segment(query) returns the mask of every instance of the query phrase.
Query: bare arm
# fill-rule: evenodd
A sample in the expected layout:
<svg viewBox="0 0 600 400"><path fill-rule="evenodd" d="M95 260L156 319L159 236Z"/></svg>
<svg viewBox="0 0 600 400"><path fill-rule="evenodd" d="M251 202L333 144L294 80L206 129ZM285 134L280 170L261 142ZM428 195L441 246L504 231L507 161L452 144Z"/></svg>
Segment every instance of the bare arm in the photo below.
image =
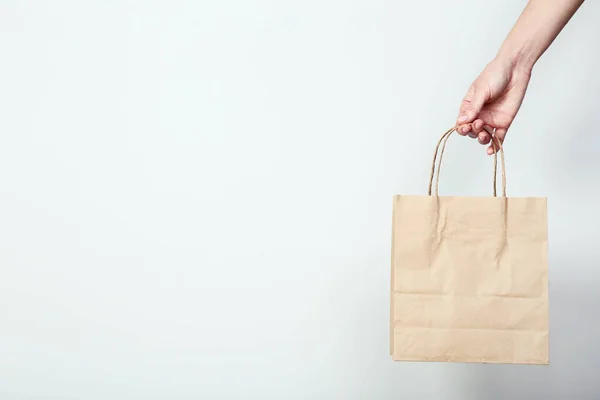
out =
<svg viewBox="0 0 600 400"><path fill-rule="evenodd" d="M513 63L525 69L530 70L555 39L564 27L582 4L584 0L530 0L514 27L503 44L498 56L510 59Z"/></svg>
<svg viewBox="0 0 600 400"><path fill-rule="evenodd" d="M457 122L462 126L457 130L461 134L477 138L481 144L489 144L491 139L483 127L484 125L496 129L496 135L502 142L522 103L534 65L555 39L585 0L530 0L518 20L501 47L495 59L490 62L471 86L461 104L459 116ZM492 154L494 150L490 147L487 154Z"/></svg>

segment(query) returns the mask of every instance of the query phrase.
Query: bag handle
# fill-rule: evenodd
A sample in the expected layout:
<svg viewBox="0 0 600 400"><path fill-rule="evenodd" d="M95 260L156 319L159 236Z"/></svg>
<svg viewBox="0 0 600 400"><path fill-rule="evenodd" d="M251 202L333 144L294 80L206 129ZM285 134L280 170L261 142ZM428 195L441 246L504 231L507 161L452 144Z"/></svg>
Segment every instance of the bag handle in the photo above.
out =
<svg viewBox="0 0 600 400"><path fill-rule="evenodd" d="M439 186L439 179L443 155L445 150L447 140L453 132L457 130L459 126L457 125L445 132L440 139L437 144L433 159L429 185L428 196L432 195L433 182L435 177L435 196L439 196L438 192ZM504 151L499 139L495 135L493 131L486 127L483 128L490 134L494 151L494 167L493 190L493 196L497 198L497 193L496 189L497 183L497 154L500 153L502 168L502 197L506 197L506 173ZM436 172L436 164L438 153L440 154L439 161L437 165L437 175Z"/></svg>

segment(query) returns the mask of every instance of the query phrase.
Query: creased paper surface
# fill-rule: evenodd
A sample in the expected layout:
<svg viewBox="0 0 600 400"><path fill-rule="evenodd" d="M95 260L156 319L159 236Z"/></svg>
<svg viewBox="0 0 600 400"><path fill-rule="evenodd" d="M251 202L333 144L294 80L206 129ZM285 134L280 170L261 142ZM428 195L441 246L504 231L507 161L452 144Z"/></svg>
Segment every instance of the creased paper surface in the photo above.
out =
<svg viewBox="0 0 600 400"><path fill-rule="evenodd" d="M548 319L547 229L546 198L395 196L394 201L391 292L390 351L394 360L538 364L549 364Z"/></svg>

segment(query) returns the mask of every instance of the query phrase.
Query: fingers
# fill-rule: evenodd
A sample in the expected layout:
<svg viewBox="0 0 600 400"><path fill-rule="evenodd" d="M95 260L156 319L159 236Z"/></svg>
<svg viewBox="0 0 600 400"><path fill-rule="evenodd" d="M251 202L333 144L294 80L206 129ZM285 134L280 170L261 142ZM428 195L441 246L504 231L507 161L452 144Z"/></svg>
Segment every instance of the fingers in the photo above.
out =
<svg viewBox="0 0 600 400"><path fill-rule="evenodd" d="M501 146L504 142L505 137L508 130L501 128L498 129L496 129L495 134L494 136L498 138ZM489 155L493 155L495 151L495 147L494 143L491 143L487 150L487 154Z"/></svg>
<svg viewBox="0 0 600 400"><path fill-rule="evenodd" d="M457 132L458 133L463 136L467 135L471 130L471 124L463 124L458 127Z"/></svg>
<svg viewBox="0 0 600 400"><path fill-rule="evenodd" d="M495 130L490 125L485 125L483 119L476 119L472 122L459 125L456 131L463 136L467 135L471 138L477 139L480 144L485 145L489 145L487 152L488 155L493 155L495 151L494 147L494 143L492 140L492 134L498 138L501 144L503 143L507 130L503 128L499 128Z"/></svg>
<svg viewBox="0 0 600 400"><path fill-rule="evenodd" d="M485 145L489 143L491 139L491 137L488 131L487 126L484 129L484 125L483 120L479 119L474 122L473 127L473 131L478 134L477 135L478 142L483 145Z"/></svg>
<svg viewBox="0 0 600 400"><path fill-rule="evenodd" d="M483 145L487 145L489 142L490 144L491 138L490 136L486 131L482 132L478 135L478 142Z"/></svg>
<svg viewBox="0 0 600 400"><path fill-rule="evenodd" d="M476 136L480 134L483 130L484 124L483 120L479 119L478 119L474 121L472 125L472 130L473 132Z"/></svg>
<svg viewBox="0 0 600 400"><path fill-rule="evenodd" d="M471 138L477 138L478 135L477 128L480 124L481 126L483 125L482 121L478 120L475 120L471 125L469 129L468 136Z"/></svg>
<svg viewBox="0 0 600 400"><path fill-rule="evenodd" d="M466 124L462 125L457 129L458 133L464 136L467 135L472 138L478 138L483 130L484 123L482 119L477 119L471 124Z"/></svg>
<svg viewBox="0 0 600 400"><path fill-rule="evenodd" d="M495 151L494 147L498 144L492 141L492 134L497 137L501 145L504 141L508 129L501 128L495 129L490 126L484 124L483 120L478 119L473 122L474 123L461 125L456 131L463 136L467 135L472 138L477 138L478 142L483 145L489 145L487 152L488 155L493 155Z"/></svg>

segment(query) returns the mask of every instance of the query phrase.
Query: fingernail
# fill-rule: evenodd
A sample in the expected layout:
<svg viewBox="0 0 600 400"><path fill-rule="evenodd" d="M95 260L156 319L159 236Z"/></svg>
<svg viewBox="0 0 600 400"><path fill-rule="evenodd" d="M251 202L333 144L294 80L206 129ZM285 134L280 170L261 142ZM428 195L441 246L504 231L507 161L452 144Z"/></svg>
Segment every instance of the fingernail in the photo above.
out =
<svg viewBox="0 0 600 400"><path fill-rule="evenodd" d="M465 132L465 134L469 132L470 131L470 127L466 126L467 127L464 127L461 129L464 134Z"/></svg>
<svg viewBox="0 0 600 400"><path fill-rule="evenodd" d="M458 118L458 122L464 122L468 119L467 115L463 115Z"/></svg>
<svg viewBox="0 0 600 400"><path fill-rule="evenodd" d="M486 137L486 134L484 133L480 133L478 137L479 137L479 140L484 141Z"/></svg>

